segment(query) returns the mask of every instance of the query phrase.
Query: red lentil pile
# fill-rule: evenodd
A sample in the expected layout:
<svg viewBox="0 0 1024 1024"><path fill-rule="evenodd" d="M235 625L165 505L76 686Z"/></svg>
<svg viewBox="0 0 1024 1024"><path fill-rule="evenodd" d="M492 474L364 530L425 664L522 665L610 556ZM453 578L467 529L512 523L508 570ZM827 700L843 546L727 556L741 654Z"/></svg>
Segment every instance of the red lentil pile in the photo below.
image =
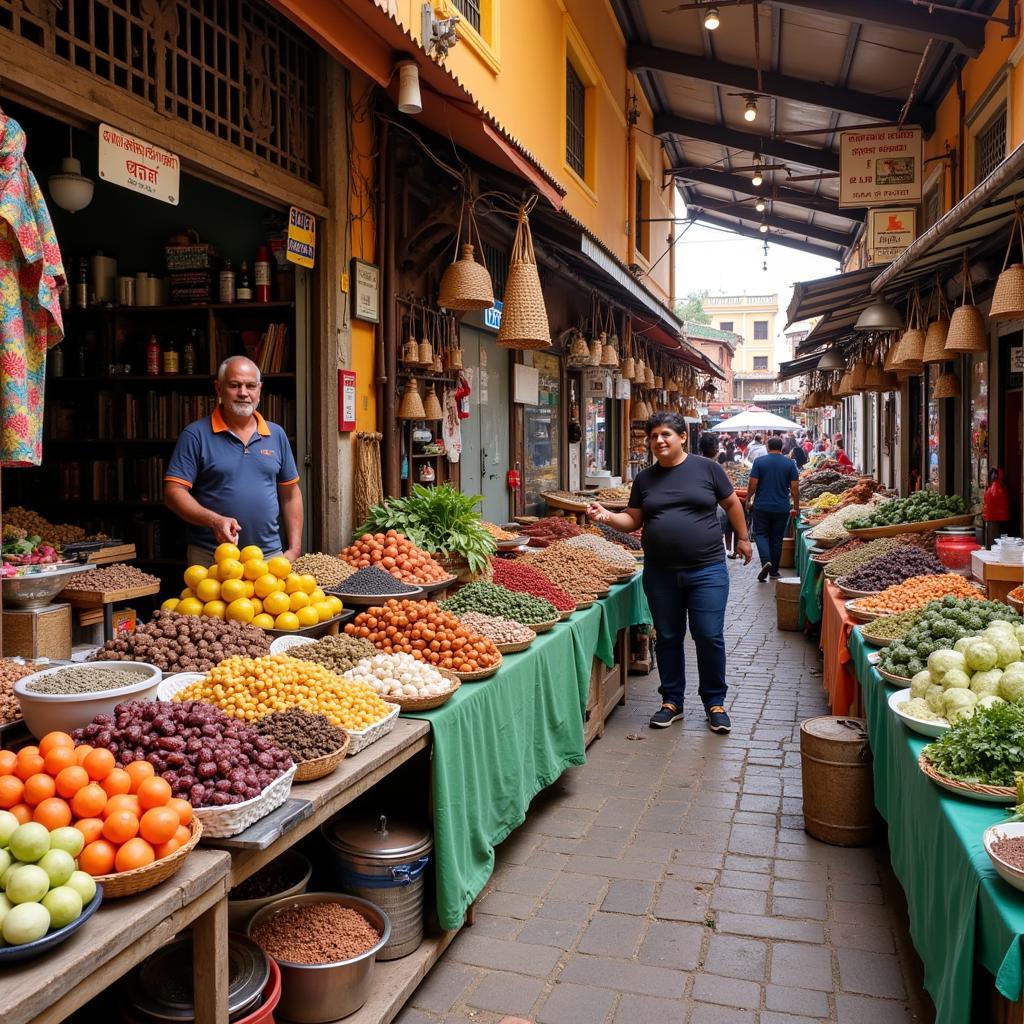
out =
<svg viewBox="0 0 1024 1024"><path fill-rule="evenodd" d="M361 913L355 910L332 902L300 904L260 921L250 935L274 960L300 964L329 964L351 959L364 953L379 942L380 934Z"/></svg>
<svg viewBox="0 0 1024 1024"><path fill-rule="evenodd" d="M493 582L510 590L526 593L549 601L559 612L575 609L577 604L576 599L557 587L544 575L524 562L499 558L492 558L493 574Z"/></svg>

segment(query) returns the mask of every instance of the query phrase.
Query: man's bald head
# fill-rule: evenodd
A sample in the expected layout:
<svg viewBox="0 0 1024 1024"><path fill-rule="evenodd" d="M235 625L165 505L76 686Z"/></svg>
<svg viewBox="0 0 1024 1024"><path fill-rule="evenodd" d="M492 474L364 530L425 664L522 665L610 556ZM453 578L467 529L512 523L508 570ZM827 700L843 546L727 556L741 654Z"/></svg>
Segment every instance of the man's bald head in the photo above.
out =
<svg viewBox="0 0 1024 1024"><path fill-rule="evenodd" d="M233 374L239 374L250 380L254 377L257 383L261 382L261 374L257 365L251 360L244 356L236 355L225 359L218 368L217 379L222 385Z"/></svg>

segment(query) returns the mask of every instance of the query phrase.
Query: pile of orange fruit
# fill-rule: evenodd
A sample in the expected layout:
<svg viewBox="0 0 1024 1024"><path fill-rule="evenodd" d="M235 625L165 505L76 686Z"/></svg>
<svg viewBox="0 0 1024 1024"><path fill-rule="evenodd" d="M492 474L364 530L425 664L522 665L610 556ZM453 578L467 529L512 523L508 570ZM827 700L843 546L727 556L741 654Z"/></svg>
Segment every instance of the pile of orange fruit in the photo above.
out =
<svg viewBox="0 0 1024 1024"><path fill-rule="evenodd" d="M79 868L94 877L143 867L172 854L189 841L192 806L188 801L173 797L171 787L147 761L135 761L120 769L110 751L85 745L76 747L70 734L51 731L36 745L0 752L0 809L11 811L22 825L32 820L51 830L72 825L82 833L85 844L78 857Z"/></svg>
<svg viewBox="0 0 1024 1024"><path fill-rule="evenodd" d="M235 544L225 543L217 546L212 566L193 565L188 567L183 578L186 585L179 597L166 600L161 607L181 614L203 616L251 624L264 629L291 631L318 624L340 614L343 603L336 597L326 595L312 575L293 573L291 562L281 554L265 560L261 548L252 545L239 549Z"/></svg>

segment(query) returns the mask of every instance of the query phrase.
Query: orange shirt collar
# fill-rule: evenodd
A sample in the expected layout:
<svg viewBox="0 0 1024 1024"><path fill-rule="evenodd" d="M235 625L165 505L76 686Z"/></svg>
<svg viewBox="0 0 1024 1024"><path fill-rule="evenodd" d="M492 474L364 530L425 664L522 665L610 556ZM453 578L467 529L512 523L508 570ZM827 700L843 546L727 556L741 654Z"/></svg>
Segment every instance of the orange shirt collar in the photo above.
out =
<svg viewBox="0 0 1024 1024"><path fill-rule="evenodd" d="M224 432L229 429L222 416L219 403L214 409L211 415L211 426L214 433ZM257 429L260 436L270 436L270 430L266 422L259 412L254 413L257 424Z"/></svg>

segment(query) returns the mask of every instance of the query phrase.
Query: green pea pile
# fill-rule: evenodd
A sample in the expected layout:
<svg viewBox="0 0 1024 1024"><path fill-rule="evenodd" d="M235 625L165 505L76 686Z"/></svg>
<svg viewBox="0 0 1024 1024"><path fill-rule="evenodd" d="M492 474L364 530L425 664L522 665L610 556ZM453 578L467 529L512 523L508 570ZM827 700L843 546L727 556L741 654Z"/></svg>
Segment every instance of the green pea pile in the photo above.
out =
<svg viewBox="0 0 1024 1024"><path fill-rule="evenodd" d="M487 582L477 582L461 588L453 597L441 603L440 608L458 615L470 612L475 612L507 619L527 625L550 621L558 617L559 613L551 602L523 593L511 591L502 586Z"/></svg>
<svg viewBox="0 0 1024 1024"><path fill-rule="evenodd" d="M882 639L899 640L906 636L921 618L921 611L917 609L881 617L865 625L861 631L869 638L874 637Z"/></svg>

